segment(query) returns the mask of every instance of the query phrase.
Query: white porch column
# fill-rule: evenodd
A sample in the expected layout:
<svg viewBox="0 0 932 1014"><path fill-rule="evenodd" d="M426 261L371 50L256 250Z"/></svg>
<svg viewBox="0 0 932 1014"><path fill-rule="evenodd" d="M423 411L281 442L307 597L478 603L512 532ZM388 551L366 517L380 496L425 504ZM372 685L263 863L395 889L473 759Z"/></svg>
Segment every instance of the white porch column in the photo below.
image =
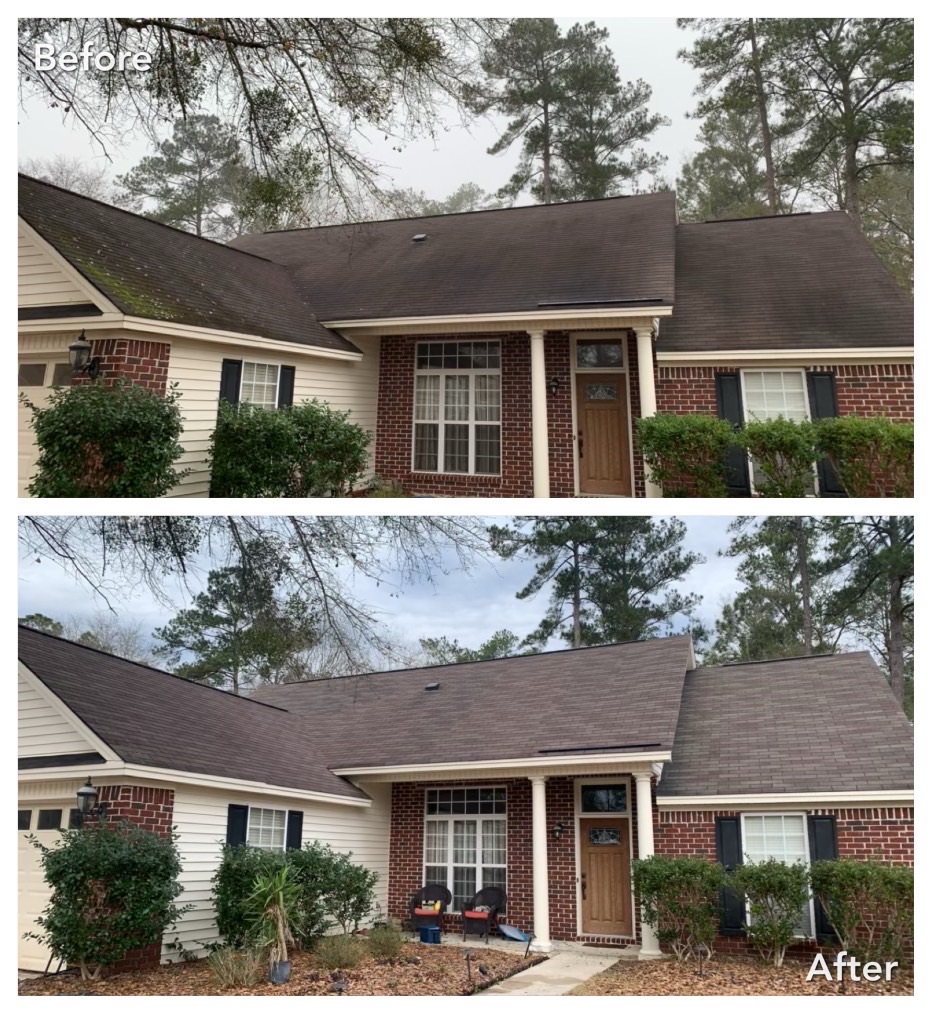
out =
<svg viewBox="0 0 932 1014"><path fill-rule="evenodd" d="M651 772L635 773L636 787L638 845L638 859L645 859L654 854L653 813L651 786ZM659 957L661 953L654 929L644 923L642 913L641 930L641 948L638 958L645 959Z"/></svg>
<svg viewBox="0 0 932 1014"><path fill-rule="evenodd" d="M645 418L656 414L656 398L653 356L653 327L634 327L636 337L641 418ZM662 492L659 486L645 479L645 497L662 497Z"/></svg>
<svg viewBox="0 0 932 1014"><path fill-rule="evenodd" d="M550 498L548 411L543 331L529 331L531 358L531 394L533 494L536 497Z"/></svg>
<svg viewBox="0 0 932 1014"><path fill-rule="evenodd" d="M530 777L532 792L532 840L534 939L531 946L532 951L549 952L551 948L549 914L549 886L547 848L546 783L546 778L541 776Z"/></svg>

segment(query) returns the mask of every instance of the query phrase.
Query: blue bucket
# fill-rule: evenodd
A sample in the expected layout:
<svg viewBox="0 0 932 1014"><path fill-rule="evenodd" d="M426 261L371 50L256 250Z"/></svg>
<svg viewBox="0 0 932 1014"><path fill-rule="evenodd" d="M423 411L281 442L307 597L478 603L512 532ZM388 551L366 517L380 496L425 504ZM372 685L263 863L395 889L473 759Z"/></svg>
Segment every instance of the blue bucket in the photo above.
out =
<svg viewBox="0 0 932 1014"><path fill-rule="evenodd" d="M420 937L420 942L426 944L440 944L440 928L435 926L429 927L421 927L419 931Z"/></svg>

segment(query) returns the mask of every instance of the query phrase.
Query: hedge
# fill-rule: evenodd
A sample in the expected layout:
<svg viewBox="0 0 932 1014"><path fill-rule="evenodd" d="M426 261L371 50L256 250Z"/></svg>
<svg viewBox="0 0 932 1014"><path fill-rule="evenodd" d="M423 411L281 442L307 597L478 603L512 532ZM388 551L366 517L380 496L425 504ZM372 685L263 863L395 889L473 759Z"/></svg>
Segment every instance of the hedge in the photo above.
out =
<svg viewBox="0 0 932 1014"><path fill-rule="evenodd" d="M726 497L725 468L725 453L734 442L735 431L729 422L709 415L680 415L659 414L637 420L638 443L650 473L650 480L663 488L665 497L691 496Z"/></svg>
<svg viewBox="0 0 932 1014"><path fill-rule="evenodd" d="M820 421L816 426L815 441L817 449L829 458L841 483L849 497L913 497L914 447L914 428L912 423L895 423L884 417L843 416Z"/></svg>

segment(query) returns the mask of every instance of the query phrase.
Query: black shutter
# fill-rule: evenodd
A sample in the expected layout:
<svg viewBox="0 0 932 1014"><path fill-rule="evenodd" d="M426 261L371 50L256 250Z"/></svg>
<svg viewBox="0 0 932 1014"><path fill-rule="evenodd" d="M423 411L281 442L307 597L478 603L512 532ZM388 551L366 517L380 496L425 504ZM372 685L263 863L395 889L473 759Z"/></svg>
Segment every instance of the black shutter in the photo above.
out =
<svg viewBox="0 0 932 1014"><path fill-rule="evenodd" d="M836 822L833 815L809 815L808 820L810 859L813 863L818 860L833 860L838 858L837 849ZM837 937L818 898L814 899L816 937L819 941L828 942L837 941Z"/></svg>
<svg viewBox="0 0 932 1014"><path fill-rule="evenodd" d="M220 398L235 406L239 403L242 362L238 360L223 359L222 364L220 390Z"/></svg>
<svg viewBox="0 0 932 1014"><path fill-rule="evenodd" d="M248 807L231 803L228 807L228 815L226 843L232 847L246 843L247 837Z"/></svg>
<svg viewBox="0 0 932 1014"><path fill-rule="evenodd" d="M717 860L725 869L727 873L732 873L743 861L741 842L740 817L716 817L716 836ZM723 888L720 894L720 934L725 935L736 935L744 932L745 907L743 898L729 888Z"/></svg>
<svg viewBox="0 0 932 1014"><path fill-rule="evenodd" d="M809 393L810 413L813 420L836 417L838 413L834 374L810 372L807 376ZM822 458L817 464L820 492L823 497L846 497L845 491L833 467L827 458Z"/></svg>
<svg viewBox="0 0 932 1014"><path fill-rule="evenodd" d="M744 423L739 374L735 373L718 373L716 377L716 386L718 413L719 417L728 421L738 430ZM726 470L726 485L728 496L747 497L751 495L748 461L746 451L734 446L727 451L725 460Z"/></svg>
<svg viewBox="0 0 932 1014"><path fill-rule="evenodd" d="M303 811L288 811L287 818L286 850L299 849L302 847Z"/></svg>
<svg viewBox="0 0 932 1014"><path fill-rule="evenodd" d="M295 366L281 366L279 376L278 403L279 408L287 407L293 405L293 399L295 375Z"/></svg>

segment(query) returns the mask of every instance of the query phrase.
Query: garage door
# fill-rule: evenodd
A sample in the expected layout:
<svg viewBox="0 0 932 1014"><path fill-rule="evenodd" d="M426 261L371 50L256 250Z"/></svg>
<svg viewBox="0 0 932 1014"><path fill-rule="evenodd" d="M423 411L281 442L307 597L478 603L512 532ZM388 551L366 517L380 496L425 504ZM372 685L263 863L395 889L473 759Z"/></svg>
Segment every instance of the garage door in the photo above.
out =
<svg viewBox="0 0 932 1014"><path fill-rule="evenodd" d="M43 972L51 957L49 950L33 939L23 939L23 934L38 930L35 920L44 910L52 893L44 879L39 859L41 853L27 841L27 834L31 833L46 846L52 846L59 838L59 829L74 819L73 799L68 801L31 804L28 809L23 806L19 809L18 888L18 967L23 970Z"/></svg>
<svg viewBox="0 0 932 1014"><path fill-rule="evenodd" d="M33 404L42 407L46 404L53 387L71 385L72 369L68 361L21 360L19 364L19 392L26 395ZM33 432L31 427L32 411L19 401L18 438L18 460L19 496L27 496L26 488L34 473L37 455Z"/></svg>

